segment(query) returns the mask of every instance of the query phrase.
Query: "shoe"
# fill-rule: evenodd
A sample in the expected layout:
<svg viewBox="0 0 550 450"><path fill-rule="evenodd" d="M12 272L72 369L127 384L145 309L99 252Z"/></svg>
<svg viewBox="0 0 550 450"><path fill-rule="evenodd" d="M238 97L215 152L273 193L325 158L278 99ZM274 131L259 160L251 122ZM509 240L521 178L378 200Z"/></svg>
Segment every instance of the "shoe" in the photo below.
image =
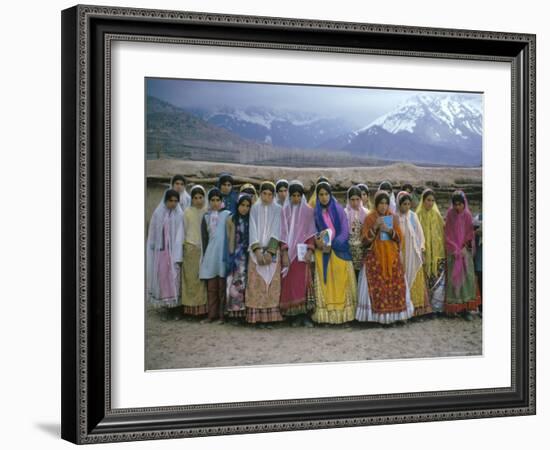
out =
<svg viewBox="0 0 550 450"><path fill-rule="evenodd" d="M464 314L464 319L467 321L472 321L473 319L473 318L472 314L468 311Z"/></svg>

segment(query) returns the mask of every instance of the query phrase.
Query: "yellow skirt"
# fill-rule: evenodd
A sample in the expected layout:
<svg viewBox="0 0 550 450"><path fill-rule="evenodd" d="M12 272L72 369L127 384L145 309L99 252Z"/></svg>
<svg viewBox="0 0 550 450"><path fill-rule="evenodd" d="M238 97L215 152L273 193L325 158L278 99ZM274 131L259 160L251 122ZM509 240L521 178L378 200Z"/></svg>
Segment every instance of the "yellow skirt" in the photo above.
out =
<svg viewBox="0 0 550 450"><path fill-rule="evenodd" d="M316 322L325 323L338 324L354 320L357 301L357 285L352 261L347 261L340 258L332 251L327 269L326 283L324 282L323 267L323 253L319 250L315 250L315 267L314 286L316 301L315 311L311 318Z"/></svg>

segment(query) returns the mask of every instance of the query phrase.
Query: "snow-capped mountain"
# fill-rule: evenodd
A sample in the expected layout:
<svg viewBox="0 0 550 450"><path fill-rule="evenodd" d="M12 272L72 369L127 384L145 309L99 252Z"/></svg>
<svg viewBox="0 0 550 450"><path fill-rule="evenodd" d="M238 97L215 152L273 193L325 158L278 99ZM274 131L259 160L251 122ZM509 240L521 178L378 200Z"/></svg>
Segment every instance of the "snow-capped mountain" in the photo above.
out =
<svg viewBox="0 0 550 450"><path fill-rule="evenodd" d="M315 148L321 143L338 136L352 131L354 127L343 119L327 117L306 112L269 109L260 107L251 106L243 109L228 107L223 107L211 110L199 109L189 109L188 111L196 115L210 124L223 128L234 133L243 138L280 147L306 149Z"/></svg>
<svg viewBox="0 0 550 450"><path fill-rule="evenodd" d="M483 116L480 103L471 96L456 94L445 95L424 93L412 97L395 109L383 115L364 127L321 144L324 148L337 148L359 154L394 160L431 163L476 166L481 164Z"/></svg>

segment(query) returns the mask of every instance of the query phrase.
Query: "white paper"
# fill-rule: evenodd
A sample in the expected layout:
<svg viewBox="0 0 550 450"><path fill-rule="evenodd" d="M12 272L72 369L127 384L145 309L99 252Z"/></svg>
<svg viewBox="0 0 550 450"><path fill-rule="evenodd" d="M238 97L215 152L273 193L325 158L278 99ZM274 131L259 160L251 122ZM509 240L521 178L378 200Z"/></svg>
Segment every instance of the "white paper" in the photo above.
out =
<svg viewBox="0 0 550 450"><path fill-rule="evenodd" d="M306 256L308 248L307 244L304 244L301 243L297 244L297 255L298 261L305 262L306 260Z"/></svg>

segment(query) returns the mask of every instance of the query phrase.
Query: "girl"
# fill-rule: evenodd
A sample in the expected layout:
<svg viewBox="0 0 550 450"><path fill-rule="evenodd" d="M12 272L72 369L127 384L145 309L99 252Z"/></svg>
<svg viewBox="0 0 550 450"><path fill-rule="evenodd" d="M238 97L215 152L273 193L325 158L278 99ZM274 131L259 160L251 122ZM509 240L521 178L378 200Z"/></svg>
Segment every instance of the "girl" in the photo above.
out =
<svg viewBox="0 0 550 450"><path fill-rule="evenodd" d="M147 268L146 279L148 300L153 307L161 308L161 319L166 320L168 312L166 308L173 308L179 306L180 267L182 259L182 244L184 236L183 219L183 214L179 205L179 194L175 190L169 189L164 193L163 198L153 213L149 226L147 244L146 258Z"/></svg>
<svg viewBox="0 0 550 450"><path fill-rule="evenodd" d="M246 314L246 320L250 323L260 323L263 329L265 323L283 321L279 307L281 286L280 285L280 257L279 252L281 207L274 202L275 185L271 182L266 181L260 185L260 200L252 206L250 215L249 232L249 256L248 279L245 296Z"/></svg>
<svg viewBox="0 0 550 450"><path fill-rule="evenodd" d="M476 288L473 257L475 250L473 220L465 194L461 191L455 191L451 198L452 205L447 212L445 224L445 244L447 252L447 282L445 312L450 314L463 313L466 320L472 320L470 312L478 309L480 301L476 296Z"/></svg>
<svg viewBox="0 0 550 450"><path fill-rule="evenodd" d="M174 175L171 180L171 188L179 193L180 197L179 204L183 212L190 206L191 202L191 196L187 193L186 188L186 182L185 178L181 175Z"/></svg>
<svg viewBox="0 0 550 450"><path fill-rule="evenodd" d="M241 186L240 190L240 194L248 194L250 197L251 195L252 205L257 201L257 192L253 184L249 183L246 183Z"/></svg>
<svg viewBox="0 0 550 450"><path fill-rule="evenodd" d="M347 202L345 210L348 222L348 226L350 231L349 244L356 276L360 271L364 255L362 237L362 227L368 212L366 208L363 206L362 197L362 192L359 186L351 186L347 192Z"/></svg>
<svg viewBox="0 0 550 450"><path fill-rule="evenodd" d="M316 204L316 188L319 183L324 182L329 183L328 179L326 177L322 176L319 176L316 182L314 190L308 202L309 206L313 208L315 208Z"/></svg>
<svg viewBox="0 0 550 450"><path fill-rule="evenodd" d="M371 205L369 195L369 189L367 185L368 184L361 183L356 186L361 190L361 194L362 206L367 210L371 209Z"/></svg>
<svg viewBox="0 0 550 450"><path fill-rule="evenodd" d="M233 318L243 318L246 316L245 299L245 293L247 282L249 235L249 224L250 210L252 206L252 197L247 194L240 194L237 204L237 213L228 217L226 222L227 264L227 294L226 292L227 303L226 308L227 316Z"/></svg>
<svg viewBox="0 0 550 450"><path fill-rule="evenodd" d="M289 195L282 210L281 231L281 245L282 267L280 310L284 316L302 318L291 323L295 326L300 322L309 327L313 325L306 315L314 306L315 302L311 294L311 287L312 281L310 265L315 247L314 242L314 236L316 232L313 209L306 203L304 185L296 179L289 184Z"/></svg>
<svg viewBox="0 0 550 450"><path fill-rule="evenodd" d="M399 250L402 239L402 233L397 216L391 213L389 206L390 202L390 197L386 191L378 191L374 198L374 209L368 214L363 226L363 238L367 248L367 255L360 275L359 288L359 303L356 317L358 321L371 321L386 324L409 319L414 314L414 309L406 288L403 266L400 259Z"/></svg>
<svg viewBox="0 0 550 450"><path fill-rule="evenodd" d="M419 316L431 313L432 310L427 292L423 266L423 256L425 244L424 235L421 225L415 213L411 211L412 199L411 194L405 191L401 191L397 196L397 203L399 210L398 215L400 228L403 234L400 256L405 272L405 279L407 287L410 293L411 300L414 306L414 315Z"/></svg>
<svg viewBox="0 0 550 450"><path fill-rule="evenodd" d="M352 321L355 316L357 288L355 275L348 241L349 235L348 222L344 210L333 197L330 185L326 182L320 182L316 188L315 224L317 232L315 242L315 274L314 283L316 302L315 312L312 317L316 323L339 324Z"/></svg>
<svg viewBox="0 0 550 450"><path fill-rule="evenodd" d="M238 198L237 193L233 191L234 180L232 175L228 173L223 173L219 175L217 187L221 192L222 198L221 196L222 204L221 209L228 210L231 214L235 214L236 210L236 205Z"/></svg>
<svg viewBox="0 0 550 450"><path fill-rule="evenodd" d="M207 304L206 285L199 277L199 273L202 251L201 226L203 217L206 211L205 202L206 193L204 188L200 185L195 185L191 190L191 206L184 211L184 228L186 231L185 235L182 277L182 295L183 313L192 316L201 316L208 312Z"/></svg>
<svg viewBox="0 0 550 450"><path fill-rule="evenodd" d="M423 266L427 281L428 293L433 311L439 313L443 312L445 295L445 265L444 222L436 203L435 194L431 189L425 189L422 194L416 212L423 230L425 241L424 261Z"/></svg>
<svg viewBox="0 0 550 450"><path fill-rule="evenodd" d="M228 210L221 210L222 200L222 192L217 188L213 188L208 192L209 210L203 217L201 225L201 232L203 256L201 262L199 275L201 280L206 280L207 288L208 312L208 318L203 322L211 322L218 319L219 323L224 323L224 313L226 284L225 280L226 272L226 268L224 260L226 224L227 217L231 214Z"/></svg>
<svg viewBox="0 0 550 450"><path fill-rule="evenodd" d="M284 179L281 179L277 181L275 186L277 198L276 199L276 203L282 207L283 207L286 199L288 195L288 189L289 185L288 181Z"/></svg>
<svg viewBox="0 0 550 450"><path fill-rule="evenodd" d="M391 214L395 214L397 209L396 204L395 196L393 192L393 188L392 184L388 181L384 181L380 184L379 189L379 191L384 191L388 194L389 198L389 207Z"/></svg>

